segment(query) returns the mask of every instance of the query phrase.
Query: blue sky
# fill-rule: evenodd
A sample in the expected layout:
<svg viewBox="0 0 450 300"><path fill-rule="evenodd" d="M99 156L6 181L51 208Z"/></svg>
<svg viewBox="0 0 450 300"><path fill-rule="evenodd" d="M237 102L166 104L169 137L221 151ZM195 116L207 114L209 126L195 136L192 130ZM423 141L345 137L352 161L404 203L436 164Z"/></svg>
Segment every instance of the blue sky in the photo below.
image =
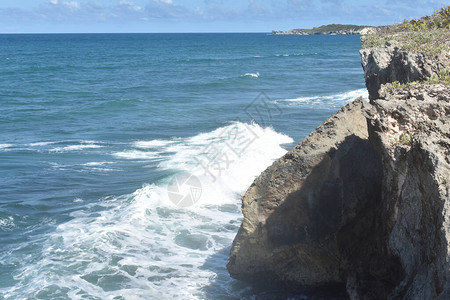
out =
<svg viewBox="0 0 450 300"><path fill-rule="evenodd" d="M97 32L269 32L273 30L284 30L296 28L309 28L320 25L334 23L368 25L381 25L394 23L428 14L444 6L450 5L450 1L432 0L305 0L148 0L0 0L0 33Z"/></svg>

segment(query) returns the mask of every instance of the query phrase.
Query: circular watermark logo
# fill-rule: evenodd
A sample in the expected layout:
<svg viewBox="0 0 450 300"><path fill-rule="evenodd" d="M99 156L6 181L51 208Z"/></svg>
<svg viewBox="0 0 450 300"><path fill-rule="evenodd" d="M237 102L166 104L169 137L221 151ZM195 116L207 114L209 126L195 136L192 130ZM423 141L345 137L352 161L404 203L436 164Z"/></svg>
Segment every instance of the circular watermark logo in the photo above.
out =
<svg viewBox="0 0 450 300"><path fill-rule="evenodd" d="M202 192L202 188L200 180L195 176L189 173L181 173L174 176L170 182L167 189L169 198L176 206L181 207L188 207L193 205L200 199Z"/></svg>

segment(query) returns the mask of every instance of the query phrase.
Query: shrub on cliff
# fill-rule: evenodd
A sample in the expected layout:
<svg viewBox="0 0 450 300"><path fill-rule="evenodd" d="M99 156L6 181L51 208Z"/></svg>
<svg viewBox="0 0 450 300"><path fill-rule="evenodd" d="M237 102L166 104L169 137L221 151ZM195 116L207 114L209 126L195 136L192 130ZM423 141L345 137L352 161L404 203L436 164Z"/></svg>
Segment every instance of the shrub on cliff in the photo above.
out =
<svg viewBox="0 0 450 300"><path fill-rule="evenodd" d="M363 48L369 48L383 46L393 40L399 42L401 49L418 53L421 52L433 57L442 51L450 51L450 6L441 9L430 16L426 16L416 20L405 20L402 24L380 27L375 33L367 35L363 40Z"/></svg>

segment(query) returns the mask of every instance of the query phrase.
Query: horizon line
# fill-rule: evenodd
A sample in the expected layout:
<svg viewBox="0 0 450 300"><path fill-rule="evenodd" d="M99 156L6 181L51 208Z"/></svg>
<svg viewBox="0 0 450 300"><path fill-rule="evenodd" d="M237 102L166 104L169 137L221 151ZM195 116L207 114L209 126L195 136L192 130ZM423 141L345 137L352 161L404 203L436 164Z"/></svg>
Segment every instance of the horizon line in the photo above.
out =
<svg viewBox="0 0 450 300"><path fill-rule="evenodd" d="M1 35L14 34L203 34L232 33L270 33L273 31L220 31L212 32L214 31L209 32L205 31L205 32L196 31L188 32L135 32L129 31L131 32L0 32Z"/></svg>

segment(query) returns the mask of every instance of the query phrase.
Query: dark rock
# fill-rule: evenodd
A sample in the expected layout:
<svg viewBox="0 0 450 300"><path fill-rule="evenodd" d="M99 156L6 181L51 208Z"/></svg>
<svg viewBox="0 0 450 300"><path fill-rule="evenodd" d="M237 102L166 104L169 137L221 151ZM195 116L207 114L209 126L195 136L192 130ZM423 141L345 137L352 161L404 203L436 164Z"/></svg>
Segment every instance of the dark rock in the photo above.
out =
<svg viewBox="0 0 450 300"><path fill-rule="evenodd" d="M431 58L422 53L414 53L401 50L400 46L397 42L393 41L384 47L364 49L360 50L367 88L369 92L369 98L371 101L380 98L379 90L383 84L399 81L401 83L406 83L416 81L422 81L431 76L437 76L443 70L449 68L450 64L449 54L443 51L436 57Z"/></svg>
<svg viewBox="0 0 450 300"><path fill-rule="evenodd" d="M299 288L303 286L313 287L340 283L345 284L340 271L342 260L338 244L343 243L349 254L354 254L346 240L352 243L360 239L366 239L368 231L361 227L351 226L358 225L359 213L380 200L381 162L367 139L367 124L361 110L368 104L361 98L345 107L327 120L296 147L262 173L248 190L243 198L243 208L244 220L232 247L230 259L227 267L233 277L249 281L263 278L284 282Z"/></svg>

